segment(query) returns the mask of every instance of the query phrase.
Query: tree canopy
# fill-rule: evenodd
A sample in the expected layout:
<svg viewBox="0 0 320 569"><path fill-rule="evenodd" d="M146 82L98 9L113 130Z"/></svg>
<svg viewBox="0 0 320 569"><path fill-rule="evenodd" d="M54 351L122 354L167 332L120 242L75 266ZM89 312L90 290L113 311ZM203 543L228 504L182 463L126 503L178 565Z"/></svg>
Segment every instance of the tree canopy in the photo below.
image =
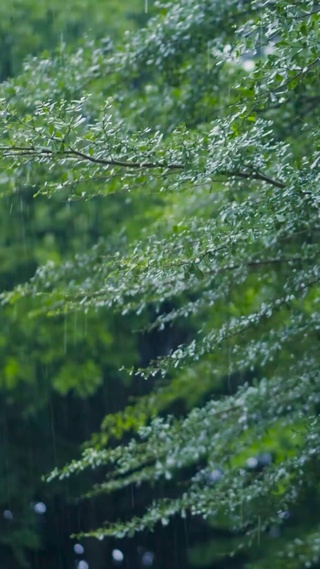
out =
<svg viewBox="0 0 320 569"><path fill-rule="evenodd" d="M18 310L32 318L76 319L98 314L133 315L142 340L157 330L170 339L166 349L140 364L123 362L129 375L152 382L152 391L115 414L108 414L80 458L52 471L48 479L71 477L84 470L105 467L105 479L88 491L88 497L150 484L154 500L135 516L85 532L86 537L125 536L169 522L175 515L199 516L215 527L225 528L233 535L225 550L212 552L216 560L260 544L244 567L316 567L320 557L319 527L312 514L304 515L312 491L315 503L319 503L319 330L320 131L319 126L319 3L312 1L178 0L155 6L157 13L142 30L129 34L117 48L87 39L76 51L60 50L55 57L26 61L21 75L1 83L1 185L4 196L31 190L38 199L96 203L108 213L109 204L117 204L118 223L92 247L41 265L29 279L1 295L4 310ZM169 411L181 399L184 403L180 414ZM271 537L281 530L278 540Z"/></svg>

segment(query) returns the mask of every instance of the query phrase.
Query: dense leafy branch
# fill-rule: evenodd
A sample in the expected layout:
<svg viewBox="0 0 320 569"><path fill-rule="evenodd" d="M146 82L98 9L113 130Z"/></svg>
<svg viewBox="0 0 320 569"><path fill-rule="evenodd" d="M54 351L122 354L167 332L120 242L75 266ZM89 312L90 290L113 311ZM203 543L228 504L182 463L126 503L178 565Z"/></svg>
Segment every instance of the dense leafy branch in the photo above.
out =
<svg viewBox="0 0 320 569"><path fill-rule="evenodd" d="M10 159L25 158L32 159L37 161L50 160L80 160L99 165L120 167L126 169L139 169L143 170L156 169L166 170L165 171L186 169L189 165L168 160L156 162L147 161L138 156L134 156L134 159L129 161L118 159L112 157L108 158L101 157L102 149L96 157L93 150L89 153L70 146L67 139L70 133L73 124L69 124L67 135L51 136L47 141L44 137L43 145L39 146L20 146L13 144L9 146L1 146L0 150L4 158ZM222 176L251 180L256 180L261 181L281 189L285 188L285 183L275 179L254 168L250 168L249 172L236 170L232 171L218 170L216 173ZM129 147L134 145L134 140L130 141L121 141L124 147ZM152 138L149 144L151 146L157 143L157 138ZM33 126L35 135L37 138L39 129ZM77 120L79 125L84 119L80 116ZM56 148L49 148L52 143L59 146Z"/></svg>
<svg viewBox="0 0 320 569"><path fill-rule="evenodd" d="M103 58L100 49L84 50L68 59L72 78L56 81L53 62L44 75L42 97L34 97L34 86L25 84L44 64L29 64L19 80L3 86L1 158L5 186L28 185L46 194L68 191L71 197L93 197L99 194L132 195L144 205L144 216L133 236L130 227L69 260L41 265L30 280L1 295L5 307L25 302L30 315L64 315L105 310L144 315L140 324L144 332L180 330L187 323L191 332L158 356L131 368L132 377L154 378L155 389L141 400L108 417L78 460L52 472L48 479L70 477L89 468L106 467L105 479L87 494L91 496L132 487L177 481L174 498L157 500L146 506L146 513L84 534L97 537L129 535L168 521L177 514L200 516L237 533L241 548L250 545L258 532L267 541L268 527L286 523L277 513L299 506L319 466L319 253L320 162L319 109L311 106L319 93L319 8L313 1L291 2L188 0L159 6L159 15L124 45ZM295 546L293 540L290 547L273 546L278 568L285 567ZM179 417L166 416L166 408L179 399L193 401ZM313 559L313 533L306 529L304 566ZM94 84L93 59L97 78L97 100L80 91ZM114 441L129 432L133 435L125 445ZM271 458L258 469L260 453ZM159 199L156 206L146 204L146 196ZM239 383L229 390L231 377L240 377ZM51 99L50 84L60 96ZM79 61L83 64L78 76L74 71ZM8 104L10 88L14 91L14 99ZM108 79L101 90L101 81L106 72Z"/></svg>

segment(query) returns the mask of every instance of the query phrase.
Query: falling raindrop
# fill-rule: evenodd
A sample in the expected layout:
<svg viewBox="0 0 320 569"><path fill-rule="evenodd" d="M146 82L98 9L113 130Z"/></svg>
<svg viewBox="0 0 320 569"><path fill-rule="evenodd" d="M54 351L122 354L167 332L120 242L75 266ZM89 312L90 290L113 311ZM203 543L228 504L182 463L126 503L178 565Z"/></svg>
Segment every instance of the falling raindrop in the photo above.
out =
<svg viewBox="0 0 320 569"><path fill-rule="evenodd" d="M244 70L248 72L252 71L255 67L255 63L252 59L248 59L243 61L242 62L242 66Z"/></svg>
<svg viewBox="0 0 320 569"><path fill-rule="evenodd" d="M84 553L84 548L81 544L77 543L78 544L75 544L73 548L75 553L80 555Z"/></svg>
<svg viewBox="0 0 320 569"><path fill-rule="evenodd" d="M114 549L112 552L112 556L113 560L117 562L118 563L122 563L122 562L124 559L124 555L122 551L118 549Z"/></svg>
<svg viewBox="0 0 320 569"><path fill-rule="evenodd" d="M64 354L67 354L67 316L65 316L64 323L64 336L63 334L64 342Z"/></svg>
<svg viewBox="0 0 320 569"><path fill-rule="evenodd" d="M35 512L36 513L41 515L45 513L47 509L46 505L42 502L39 502L35 504L33 508Z"/></svg>
<svg viewBox="0 0 320 569"><path fill-rule="evenodd" d="M255 457L251 457L247 459L246 463L248 468L253 469L257 467L258 463L258 459Z"/></svg>
<svg viewBox="0 0 320 569"><path fill-rule="evenodd" d="M221 470L219 469L213 469L208 475L207 480L208 478L208 482L216 482L220 480L222 478L223 474Z"/></svg>
<svg viewBox="0 0 320 569"><path fill-rule="evenodd" d="M279 511L278 513L278 517L281 519L285 520L289 518L290 517L290 513L287 511Z"/></svg>
<svg viewBox="0 0 320 569"><path fill-rule="evenodd" d="M7 520L12 520L13 518L13 513L9 510L5 510L3 513L3 518Z"/></svg>
<svg viewBox="0 0 320 569"><path fill-rule="evenodd" d="M153 565L154 559L154 553L149 551L147 551L143 553L141 561L142 561L143 566L147 567L151 567Z"/></svg>
<svg viewBox="0 0 320 569"><path fill-rule="evenodd" d="M210 43L208 40L207 45L207 70L209 73L210 69L210 62L211 54Z"/></svg>
<svg viewBox="0 0 320 569"><path fill-rule="evenodd" d="M84 560L82 560L80 561L79 562L77 566L77 569L89 569L89 564Z"/></svg>
<svg viewBox="0 0 320 569"><path fill-rule="evenodd" d="M259 465L262 466L269 466L272 462L272 456L270 453L266 452L260 454L258 458Z"/></svg>

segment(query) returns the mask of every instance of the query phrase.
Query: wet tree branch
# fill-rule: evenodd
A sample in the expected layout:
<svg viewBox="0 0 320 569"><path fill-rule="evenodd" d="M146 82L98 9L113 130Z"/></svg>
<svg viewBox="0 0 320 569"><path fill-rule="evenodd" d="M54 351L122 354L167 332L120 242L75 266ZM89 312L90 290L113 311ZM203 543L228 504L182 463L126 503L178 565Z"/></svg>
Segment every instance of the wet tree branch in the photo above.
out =
<svg viewBox="0 0 320 569"><path fill-rule="evenodd" d="M140 161L135 162L110 158L102 158L91 155L70 146L61 150L54 150L44 147L37 148L33 146L28 147L20 146L10 146L0 148L4 158L28 156L38 158L42 156L54 159L56 157L60 158L79 159L95 164L105 166L111 166L120 167L128 169L143 170L159 169L173 171L185 170L186 165L182 163L168 163L164 162ZM277 188L282 189L286 187L285 183L279 180L273 178L261 172L256 171L249 172L237 170L238 171L224 171L216 172L217 175L233 178L241 178L249 180L255 180L264 182Z"/></svg>

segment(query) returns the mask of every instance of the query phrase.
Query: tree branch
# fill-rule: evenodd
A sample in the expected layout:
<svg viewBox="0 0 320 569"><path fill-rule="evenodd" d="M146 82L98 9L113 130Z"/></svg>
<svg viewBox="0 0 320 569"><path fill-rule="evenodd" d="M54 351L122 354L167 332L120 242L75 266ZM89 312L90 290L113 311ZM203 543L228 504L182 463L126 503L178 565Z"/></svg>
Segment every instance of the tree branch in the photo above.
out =
<svg viewBox="0 0 320 569"><path fill-rule="evenodd" d="M98 158L84 152L71 147L67 149L54 151L49 148L41 147L38 149L32 146L26 147L13 146L11 147L4 147L1 149L4 157L27 156L41 157L42 155L53 158L58 157L80 158L81 160L105 166L113 166L131 169L152 169L175 170L184 170L187 166L182 163L173 163L159 162L141 161L137 162L114 159L115 158ZM222 171L216 174L228 177L241 178L265 182L275 187L282 189L286 187L285 183L279 180L274 179L262 172Z"/></svg>

